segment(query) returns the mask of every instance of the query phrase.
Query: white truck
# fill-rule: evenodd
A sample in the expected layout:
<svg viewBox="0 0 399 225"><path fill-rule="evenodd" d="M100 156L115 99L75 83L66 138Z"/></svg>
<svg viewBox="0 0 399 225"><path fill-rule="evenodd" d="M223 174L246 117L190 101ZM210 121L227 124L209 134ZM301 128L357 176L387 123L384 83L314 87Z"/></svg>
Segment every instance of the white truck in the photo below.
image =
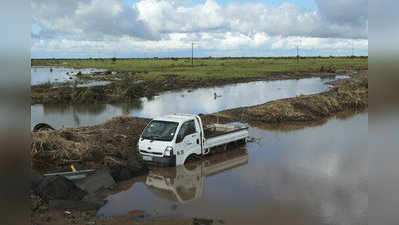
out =
<svg viewBox="0 0 399 225"><path fill-rule="evenodd" d="M139 155L144 162L163 166L174 166L183 165L190 156L200 156L209 154L213 148L220 146L227 146L227 144L234 142L241 142L246 143L248 136L248 128L246 127L222 124L211 124L204 127L201 119L198 115L184 114L173 114L154 118L145 128L142 133L138 142Z"/></svg>

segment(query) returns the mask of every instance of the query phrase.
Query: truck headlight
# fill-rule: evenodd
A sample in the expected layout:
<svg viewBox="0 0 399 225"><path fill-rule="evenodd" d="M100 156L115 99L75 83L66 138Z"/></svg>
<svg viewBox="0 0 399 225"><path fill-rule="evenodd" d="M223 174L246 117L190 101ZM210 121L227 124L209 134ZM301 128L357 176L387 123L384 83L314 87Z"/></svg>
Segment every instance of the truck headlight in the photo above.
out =
<svg viewBox="0 0 399 225"><path fill-rule="evenodd" d="M169 146L167 147L166 148L164 154L166 156L172 156L173 154L173 147Z"/></svg>

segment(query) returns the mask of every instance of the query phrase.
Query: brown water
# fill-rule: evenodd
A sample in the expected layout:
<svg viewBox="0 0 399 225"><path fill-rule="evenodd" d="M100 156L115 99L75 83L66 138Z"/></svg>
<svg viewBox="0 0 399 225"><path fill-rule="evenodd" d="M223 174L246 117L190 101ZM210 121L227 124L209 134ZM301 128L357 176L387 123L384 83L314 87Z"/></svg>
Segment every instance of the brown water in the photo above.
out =
<svg viewBox="0 0 399 225"><path fill-rule="evenodd" d="M47 123L55 128L89 126L100 124L106 120L121 115L129 115L152 118L156 116L172 113L190 113L195 114L202 113L204 114L217 112L222 110L259 104L274 100L293 97L303 94L311 94L323 92L329 88L324 83L333 79L307 78L308 79L292 80L263 81L229 85L212 88L202 88L194 90L185 90L174 92L166 92L152 98L154 99L142 98L140 104L88 104L71 106L65 105L43 105L39 104L31 106L31 123L32 127L38 123ZM344 78L348 76L337 76L338 79Z"/></svg>
<svg viewBox="0 0 399 225"><path fill-rule="evenodd" d="M98 216L114 216L123 215L134 209L144 210L153 215L165 216L198 217L221 219L227 224L247 225L266 224L310 224L367 224L368 198L368 141L368 113L361 113L345 119L333 118L323 125L288 132L264 130L250 127L249 131L251 137L261 138L258 142L247 143L245 147L227 153L210 156L194 165L175 168L152 169L148 176L130 181L131 185L124 191L108 197L108 203L98 211Z"/></svg>

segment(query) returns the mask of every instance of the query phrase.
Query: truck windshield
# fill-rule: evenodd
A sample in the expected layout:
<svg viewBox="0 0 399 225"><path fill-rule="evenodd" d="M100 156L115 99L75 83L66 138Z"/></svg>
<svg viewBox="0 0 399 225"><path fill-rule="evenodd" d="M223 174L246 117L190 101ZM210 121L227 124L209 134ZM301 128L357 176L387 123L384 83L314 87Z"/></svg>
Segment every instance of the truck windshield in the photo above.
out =
<svg viewBox="0 0 399 225"><path fill-rule="evenodd" d="M162 121L158 121L154 120L144 129L142 136L143 139L155 140L166 141L171 141L173 138L175 134L178 124L177 122Z"/></svg>

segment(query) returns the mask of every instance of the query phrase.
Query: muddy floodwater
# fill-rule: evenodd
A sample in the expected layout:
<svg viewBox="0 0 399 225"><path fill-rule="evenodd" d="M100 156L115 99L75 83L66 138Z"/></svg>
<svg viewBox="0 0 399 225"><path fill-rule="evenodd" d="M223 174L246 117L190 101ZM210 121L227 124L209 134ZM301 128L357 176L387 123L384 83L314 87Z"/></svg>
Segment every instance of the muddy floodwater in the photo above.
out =
<svg viewBox="0 0 399 225"><path fill-rule="evenodd" d="M305 95L323 92L329 88L324 83L333 79L307 78L306 79L294 80L262 81L230 85L212 88L204 88L192 90L184 90L176 92L166 92L151 99L145 98L141 98L141 103L131 104L91 104L69 106L65 105L43 105L39 104L31 106L31 122L32 126L38 123L44 122L49 124L56 128L87 126L99 124L110 118L122 115L129 115L152 118L159 115L174 113L212 113L227 109L255 105L278 99L294 97L303 94ZM338 80L348 76L336 76Z"/></svg>
<svg viewBox="0 0 399 225"><path fill-rule="evenodd" d="M80 72L83 74L89 74L95 72L100 72L105 70L96 69L90 68L92 69L77 69L61 67L32 67L31 70L31 85L37 85L42 84L48 82L54 83L59 82L72 81L76 78L75 75Z"/></svg>
<svg viewBox="0 0 399 225"><path fill-rule="evenodd" d="M256 128L249 128L250 136L260 139L256 142L248 143L243 147L224 153L214 155L192 165L175 168L152 168L148 176L138 178L127 182L124 190L108 197L108 203L98 211L98 215L103 217L124 215L133 210L143 210L155 217L199 217L221 219L227 224L239 225L246 224L271 224L320 225L324 224L345 225L367 224L368 196L368 156L367 152L368 116L367 112L344 119L333 118L323 125L288 132L264 130Z"/></svg>

